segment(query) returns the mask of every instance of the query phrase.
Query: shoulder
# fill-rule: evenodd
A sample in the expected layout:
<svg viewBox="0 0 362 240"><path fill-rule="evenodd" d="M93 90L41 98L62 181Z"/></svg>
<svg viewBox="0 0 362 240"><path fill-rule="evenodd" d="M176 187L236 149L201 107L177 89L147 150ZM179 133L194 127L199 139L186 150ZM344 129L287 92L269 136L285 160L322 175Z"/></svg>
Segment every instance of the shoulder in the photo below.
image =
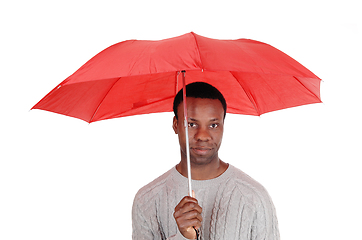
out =
<svg viewBox="0 0 362 240"><path fill-rule="evenodd" d="M269 202L270 201L270 197L267 191L264 187L264 186L244 172L239 169L235 167L230 165L230 176L229 185L233 187L234 191L237 191L241 193L244 197L248 197L254 199L254 201L257 200L265 201L265 200Z"/></svg>
<svg viewBox="0 0 362 240"><path fill-rule="evenodd" d="M249 187L258 189L263 190L265 190L263 186L257 181L241 170L231 165L230 164L231 171L230 175L232 179L233 179L239 183L239 184L244 185Z"/></svg>
<svg viewBox="0 0 362 240"><path fill-rule="evenodd" d="M135 195L134 202L137 203L147 202L152 199L153 199L157 196L160 195L161 191L166 189L165 187L172 178L173 170L173 168L166 172L138 190L137 194Z"/></svg>

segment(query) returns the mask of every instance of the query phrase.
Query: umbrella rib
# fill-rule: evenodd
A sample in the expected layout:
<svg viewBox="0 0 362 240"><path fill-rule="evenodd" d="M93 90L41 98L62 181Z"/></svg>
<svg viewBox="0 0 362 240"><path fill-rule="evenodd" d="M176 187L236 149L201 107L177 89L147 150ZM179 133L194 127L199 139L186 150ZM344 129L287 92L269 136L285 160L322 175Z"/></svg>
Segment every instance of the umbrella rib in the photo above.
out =
<svg viewBox="0 0 362 240"><path fill-rule="evenodd" d="M203 62L201 58L201 55L198 42L196 38L196 37L195 33L191 32L194 38L197 50L197 51L201 65L201 69L204 70L204 67Z"/></svg>
<svg viewBox="0 0 362 240"><path fill-rule="evenodd" d="M102 99L98 105L91 118L89 122L90 123L92 122L94 117L98 111L104 100L108 94L114 86L121 78L120 76L112 85Z"/></svg>
<svg viewBox="0 0 362 240"><path fill-rule="evenodd" d="M115 116L110 117L112 118L107 118L107 119L123 117L136 115L152 113L158 113L157 111L144 113L130 114L129 113L130 111L144 107L146 106L144 105L140 105L142 106L135 107L131 109L126 110L122 112L120 112ZM156 101L150 102L146 105L149 106L153 104L156 104L169 99L173 99L174 97L175 96L170 96L158 100ZM168 110L163 111L165 112L171 112L174 110L170 109ZM96 121L103 120L105 119L98 119L100 120L96 120ZM98 109L101 104L100 103L97 109L98 111ZM90 120L89 124L91 122Z"/></svg>
<svg viewBox="0 0 362 240"><path fill-rule="evenodd" d="M262 115L260 113L260 112L257 107L254 103L254 101L252 101L252 97L250 96L249 95L245 90L241 84L231 71L230 72L230 73L236 80L244 92L248 98L249 100L252 104L255 110L256 111L258 116Z"/></svg>
<svg viewBox="0 0 362 240"><path fill-rule="evenodd" d="M175 85L176 85L175 88L175 96L178 92L179 79L180 71L178 71L177 70L176 75L175 82L176 80Z"/></svg>
<svg viewBox="0 0 362 240"><path fill-rule="evenodd" d="M306 89L314 96L320 101L321 101L320 97L319 97L309 89L295 76L292 76Z"/></svg>

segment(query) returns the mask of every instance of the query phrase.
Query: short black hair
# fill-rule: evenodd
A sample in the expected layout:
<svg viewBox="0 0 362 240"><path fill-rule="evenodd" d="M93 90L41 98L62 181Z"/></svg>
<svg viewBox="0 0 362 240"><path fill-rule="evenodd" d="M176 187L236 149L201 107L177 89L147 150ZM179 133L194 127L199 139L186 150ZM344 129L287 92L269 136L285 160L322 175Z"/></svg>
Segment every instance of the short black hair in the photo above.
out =
<svg viewBox="0 0 362 240"><path fill-rule="evenodd" d="M203 82L194 82L187 85L186 86L186 97L190 97L208 99L216 99L220 101L223 107L224 111L224 119L226 115L226 113L227 105L224 97L220 91L218 89L211 85L207 83ZM178 117L177 110L180 103L182 102L183 98L183 89L181 89L177 94L174 99L173 106L173 111L175 115L176 119L178 119Z"/></svg>

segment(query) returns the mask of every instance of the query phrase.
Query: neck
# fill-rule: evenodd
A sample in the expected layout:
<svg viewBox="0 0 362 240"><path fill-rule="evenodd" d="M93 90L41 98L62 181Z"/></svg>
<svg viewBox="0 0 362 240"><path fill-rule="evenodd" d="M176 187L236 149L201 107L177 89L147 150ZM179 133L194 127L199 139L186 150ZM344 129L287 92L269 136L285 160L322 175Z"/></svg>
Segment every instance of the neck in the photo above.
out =
<svg viewBox="0 0 362 240"><path fill-rule="evenodd" d="M222 161L218 158L216 160L211 162L207 164L198 165L191 162L191 175L193 180L206 180L213 179L221 175L228 168L228 164ZM187 177L187 164L186 159L182 159L178 165L176 165L176 167L177 171L185 177Z"/></svg>

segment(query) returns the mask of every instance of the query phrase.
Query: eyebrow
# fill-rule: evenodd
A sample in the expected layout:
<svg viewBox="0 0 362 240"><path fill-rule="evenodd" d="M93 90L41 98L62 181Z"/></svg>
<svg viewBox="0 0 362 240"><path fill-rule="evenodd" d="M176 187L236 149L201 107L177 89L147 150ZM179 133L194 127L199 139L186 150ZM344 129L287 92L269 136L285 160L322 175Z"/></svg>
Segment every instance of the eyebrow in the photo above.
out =
<svg viewBox="0 0 362 240"><path fill-rule="evenodd" d="M211 118L213 119L208 120L212 122L219 121L219 119L217 118ZM189 119L190 121L194 121L197 122L198 120L190 117Z"/></svg>

